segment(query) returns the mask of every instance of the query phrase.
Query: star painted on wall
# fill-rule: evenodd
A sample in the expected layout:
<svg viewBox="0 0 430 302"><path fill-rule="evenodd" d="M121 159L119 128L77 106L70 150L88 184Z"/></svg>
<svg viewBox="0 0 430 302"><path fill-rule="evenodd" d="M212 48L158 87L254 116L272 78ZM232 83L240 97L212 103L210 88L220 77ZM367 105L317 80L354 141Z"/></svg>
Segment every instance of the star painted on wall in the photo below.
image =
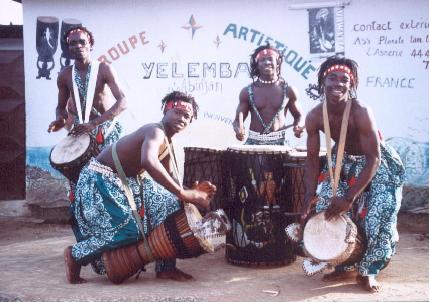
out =
<svg viewBox="0 0 430 302"><path fill-rule="evenodd" d="M222 42L219 37L219 36L218 34L215 40L216 41L212 41L216 44L217 49L219 46Z"/></svg>
<svg viewBox="0 0 430 302"><path fill-rule="evenodd" d="M192 40L197 29L199 29L203 27L203 26L197 24L193 15L192 14L187 24L183 26L182 27L182 28L187 30L191 29L192 33Z"/></svg>
<svg viewBox="0 0 430 302"><path fill-rule="evenodd" d="M164 42L162 39L160 43L157 47L159 47L162 52L163 54L166 47L167 49L167 46Z"/></svg>

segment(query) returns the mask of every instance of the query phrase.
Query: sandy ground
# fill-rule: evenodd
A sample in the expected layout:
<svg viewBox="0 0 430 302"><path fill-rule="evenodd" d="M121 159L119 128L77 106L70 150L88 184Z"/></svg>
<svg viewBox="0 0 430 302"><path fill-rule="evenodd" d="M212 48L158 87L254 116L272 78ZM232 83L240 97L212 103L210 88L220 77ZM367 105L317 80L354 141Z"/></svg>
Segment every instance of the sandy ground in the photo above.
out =
<svg viewBox="0 0 430 302"><path fill-rule="evenodd" d="M298 257L293 264L279 268L261 269L233 266L227 263L224 258L224 249L213 254L207 254L195 259L178 260L178 267L194 276L194 280L189 282L178 282L154 279L153 265L147 265L147 273L142 273L138 279L133 278L121 285L113 285L103 276L95 275L89 266L84 268L81 275L89 281L85 284L75 285L68 284L65 277L62 254L63 249L75 241L68 225L53 225L37 223L41 221L21 219L9 220L0 219L0 302L13 301L179 301L301 301L429 301L429 254L428 229L411 228L408 224L400 228L400 242L398 252L389 265L381 274L379 279L383 284L382 292L375 294L368 294L351 280L343 283L327 283L321 281L321 275L306 277L301 269L302 258Z"/></svg>

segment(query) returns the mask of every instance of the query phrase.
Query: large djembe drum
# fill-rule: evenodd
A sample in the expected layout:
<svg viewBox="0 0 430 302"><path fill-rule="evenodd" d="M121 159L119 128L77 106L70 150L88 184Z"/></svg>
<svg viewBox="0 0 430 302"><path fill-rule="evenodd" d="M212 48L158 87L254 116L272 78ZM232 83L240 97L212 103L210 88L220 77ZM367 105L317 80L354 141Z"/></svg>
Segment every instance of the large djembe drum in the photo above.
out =
<svg viewBox="0 0 430 302"><path fill-rule="evenodd" d="M49 159L51 166L63 174L67 178L73 182L77 183L80 172L85 165L92 157L97 155L100 152L94 137L88 134L84 134L77 137L69 135L63 139L55 146L51 150Z"/></svg>
<svg viewBox="0 0 430 302"><path fill-rule="evenodd" d="M183 182L185 186L191 188L195 181L209 181L217 187L217 190L213 200L212 199L210 210L223 209L225 208L224 202L226 198L226 178L223 173L225 169L224 166L225 165L224 158L225 151L223 150L206 148L192 147L185 147L184 150L185 155L184 168L184 175Z"/></svg>
<svg viewBox="0 0 430 302"><path fill-rule="evenodd" d="M275 266L286 265L296 260L293 251L293 246L284 231L285 227L294 221L296 208L288 195L287 184L291 183L288 170L284 168L284 164L288 162L291 148L283 146L237 146L226 149L226 175L229 181L227 214L232 224L232 231L227 237L226 260L232 264L248 266Z"/></svg>
<svg viewBox="0 0 430 302"><path fill-rule="evenodd" d="M207 252L213 252L225 245L225 235L231 228L230 222L225 214L222 210L207 213L203 219L196 207L190 204L185 204L184 208L172 214L161 224L152 231L147 238L147 247L143 240L137 243L103 253L103 260L108 278L112 282L116 284L120 284L143 268L145 264L158 260L196 257Z"/></svg>

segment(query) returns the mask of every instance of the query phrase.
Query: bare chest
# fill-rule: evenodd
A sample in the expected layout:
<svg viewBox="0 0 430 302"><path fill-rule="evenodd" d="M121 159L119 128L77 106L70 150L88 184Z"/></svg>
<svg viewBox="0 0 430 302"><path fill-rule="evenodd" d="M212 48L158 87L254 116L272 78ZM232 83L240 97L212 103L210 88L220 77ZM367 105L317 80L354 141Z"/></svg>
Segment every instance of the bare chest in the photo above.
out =
<svg viewBox="0 0 430 302"><path fill-rule="evenodd" d="M252 95L253 101L256 107L260 111L267 111L272 112L276 111L280 108L283 103L284 99L284 92L282 87L277 86L275 87L253 87Z"/></svg>

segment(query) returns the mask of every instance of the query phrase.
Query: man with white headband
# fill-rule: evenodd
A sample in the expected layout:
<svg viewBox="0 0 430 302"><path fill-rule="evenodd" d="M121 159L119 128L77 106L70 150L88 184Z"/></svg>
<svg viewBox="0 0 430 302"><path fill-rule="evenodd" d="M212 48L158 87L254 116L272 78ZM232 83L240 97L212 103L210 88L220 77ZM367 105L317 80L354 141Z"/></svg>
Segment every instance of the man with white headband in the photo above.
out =
<svg viewBox="0 0 430 302"><path fill-rule="evenodd" d="M182 202L189 202L203 209L208 209L210 200L215 195L216 187L209 182L198 183L195 189L183 189L174 176L173 171L174 154L170 146L172 136L186 128L197 115L198 106L193 98L175 90L162 100L164 116L161 122L145 125L106 148L82 170L76 189L76 198L73 209L82 237L77 243L66 248L64 252L67 279L71 283L81 283L86 281L80 277L80 267L100 257L102 252L135 243L143 238L132 212L117 167L122 168L131 191L146 234L165 221L169 215L180 209ZM176 260L156 261L156 278L184 281L193 278L176 268Z"/></svg>
<svg viewBox="0 0 430 302"><path fill-rule="evenodd" d="M330 220L346 213L363 233L366 240L365 250L361 260L354 264L337 266L333 272L324 276L324 281L340 281L353 277L369 292L378 292L381 286L375 277L385 268L395 252L396 244L399 238L396 227L398 211L400 207L405 171L399 155L388 145L383 140L369 108L357 100L356 92L358 84L357 62L346 58L334 56L329 58L321 65L318 75L318 89L323 101L310 111L306 118L307 144L308 149L305 167L305 193L303 214L302 218L304 221L315 204L315 212L325 211L325 218ZM334 147L330 148L331 143L327 143L327 149L333 155L326 160L332 165L329 169L327 165L319 172L320 131L325 133L327 142L335 141ZM336 169L336 165L341 165Z"/></svg>
<svg viewBox="0 0 430 302"><path fill-rule="evenodd" d="M239 101L233 126L237 139L241 141L245 140L245 133L244 122L250 112L251 118L248 137L245 144L254 145L287 145L285 132L289 126L285 125L286 117L289 109L294 119L292 124L295 137L300 137L304 128L300 126L301 114L297 99L297 93L294 87L288 85L286 81L281 77L281 65L283 60L278 50L268 45L264 45L257 48L251 56L250 62L252 83L241 90L239 97Z"/></svg>

